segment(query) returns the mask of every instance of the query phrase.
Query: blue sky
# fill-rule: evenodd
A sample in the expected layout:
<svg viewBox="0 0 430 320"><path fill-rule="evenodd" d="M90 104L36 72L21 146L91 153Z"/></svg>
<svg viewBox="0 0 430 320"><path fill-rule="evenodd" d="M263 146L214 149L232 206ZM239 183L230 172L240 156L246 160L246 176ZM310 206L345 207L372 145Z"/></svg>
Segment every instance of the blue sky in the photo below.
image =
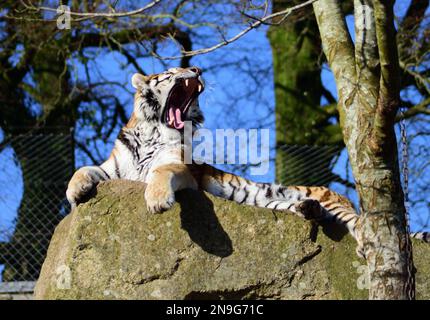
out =
<svg viewBox="0 0 430 320"><path fill-rule="evenodd" d="M191 63L203 68L207 88L201 97L200 103L206 118L205 127L214 130L218 128L269 128L271 133L271 147L274 148L275 139L274 128L274 100L273 71L271 67L272 57L270 46L266 34L268 28L264 27L250 32L237 42L212 53L192 58ZM10 149L0 155L0 223L0 229L13 228L13 223L22 193L22 182L20 176L20 170L16 166ZM98 68L99 72L94 72L95 77L100 76L100 72L103 77L126 84L128 92L133 90L128 80L134 72L133 68L121 66L125 63L124 57L116 53L100 54L94 62L94 69ZM352 172L345 170L347 163L347 153L343 151L333 170L344 178L352 179ZM146 72L151 73L163 71L163 67L155 58L140 59L139 63ZM430 212L428 206L419 206L413 213L412 229L419 228L421 220L429 216ZM325 66L322 75L322 80L325 86L336 96L335 83L330 70ZM334 184L330 186L338 192L346 193L356 204L357 200L354 190L348 190L339 184ZM250 177L258 181L273 181L275 169L272 161L268 174L261 176ZM128 115L132 110L131 95L119 89L118 94L122 101L126 101ZM395 10L397 15L402 16L409 3L405 0L396 2ZM76 151L77 167L91 163L88 158L78 151ZM99 145L102 155L107 156L112 147L108 145ZM79 136L86 134L88 127L80 125L75 133ZM75 63L76 77L81 78L83 70L79 63ZM353 19L351 15L347 20L349 29L353 31ZM241 92L252 92L249 96L241 97ZM239 29L230 29L230 35L235 34ZM178 61L170 61L169 66L176 66ZM228 170L229 166L220 166ZM166 54L171 50L166 47ZM235 97L241 98L234 102ZM273 150L270 158L274 157ZM250 72L254 77L250 77Z"/></svg>

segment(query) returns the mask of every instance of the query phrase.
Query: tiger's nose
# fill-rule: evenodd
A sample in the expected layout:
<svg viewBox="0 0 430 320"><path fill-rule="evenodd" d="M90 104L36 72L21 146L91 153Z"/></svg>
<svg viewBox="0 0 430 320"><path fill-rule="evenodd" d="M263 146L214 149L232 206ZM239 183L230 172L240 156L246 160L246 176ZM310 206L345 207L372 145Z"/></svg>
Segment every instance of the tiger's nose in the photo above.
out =
<svg viewBox="0 0 430 320"><path fill-rule="evenodd" d="M202 70L199 68L195 66L191 67L190 66L189 70L197 74L197 75L201 75L202 74Z"/></svg>

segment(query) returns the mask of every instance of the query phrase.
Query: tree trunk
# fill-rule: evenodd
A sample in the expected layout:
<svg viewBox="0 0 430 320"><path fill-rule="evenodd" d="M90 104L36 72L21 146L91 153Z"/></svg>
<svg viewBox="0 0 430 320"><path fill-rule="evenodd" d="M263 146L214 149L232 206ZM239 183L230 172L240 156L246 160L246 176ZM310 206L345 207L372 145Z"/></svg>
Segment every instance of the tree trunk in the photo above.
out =
<svg viewBox="0 0 430 320"><path fill-rule="evenodd" d="M358 231L362 240L369 269L370 279L369 298L374 299L405 299L414 298L414 280L412 255L409 236L406 229L404 200L400 180L396 138L394 128L394 119L398 107L399 85L399 77L392 7L392 1L355 1L356 45L354 46L348 33L343 15L340 9L340 2L336 0L321 0L313 4L322 39L324 51L335 77L339 99L338 107L344 139L353 171L360 201L361 221Z"/></svg>

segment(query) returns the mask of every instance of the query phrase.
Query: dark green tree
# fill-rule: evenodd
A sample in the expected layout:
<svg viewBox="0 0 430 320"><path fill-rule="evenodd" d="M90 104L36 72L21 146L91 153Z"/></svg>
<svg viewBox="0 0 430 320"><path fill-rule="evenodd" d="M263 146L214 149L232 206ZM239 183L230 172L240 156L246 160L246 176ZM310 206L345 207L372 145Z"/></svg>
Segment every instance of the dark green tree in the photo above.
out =
<svg viewBox="0 0 430 320"><path fill-rule="evenodd" d="M331 164L334 156L343 144L341 131L338 122L336 110L336 100L321 82L321 73L324 61L318 27L312 9L309 7L294 13L289 19L279 25L274 25L270 27L268 35L272 49L276 103L275 111L276 115L276 178L279 183L314 185L321 184L321 176L326 177L327 183L339 178L331 172ZM306 152L298 152L294 149L290 150L286 147L294 145L301 146L339 146L325 153L323 148L319 153L314 149L310 149ZM274 0L272 12L276 12L300 3L302 1L282 0ZM346 11L351 11L351 1L346 1L350 5L344 5ZM319 165L313 166L308 165L316 161ZM327 101L323 106L321 103L323 98ZM282 17L273 22L278 22Z"/></svg>

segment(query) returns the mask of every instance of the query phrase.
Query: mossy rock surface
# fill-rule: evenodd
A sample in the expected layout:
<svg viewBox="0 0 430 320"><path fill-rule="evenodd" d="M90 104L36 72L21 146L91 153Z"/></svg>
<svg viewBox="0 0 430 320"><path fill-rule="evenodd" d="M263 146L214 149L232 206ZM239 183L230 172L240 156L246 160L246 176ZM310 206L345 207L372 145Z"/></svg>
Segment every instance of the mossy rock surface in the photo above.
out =
<svg viewBox="0 0 430 320"><path fill-rule="evenodd" d="M144 184L127 181L113 181L100 184L95 197L80 206L60 223L53 236L35 291L36 299L286 299L363 299L367 297L365 269L365 262L355 255L355 242L349 235L343 236L339 230L317 227L306 221L288 214L236 204L200 192L185 190L177 194L178 203L170 210L162 214L155 215L147 213L144 198ZM430 299L430 272L428 262L430 246L418 243L415 248L415 258L418 271L417 284L419 298Z"/></svg>

